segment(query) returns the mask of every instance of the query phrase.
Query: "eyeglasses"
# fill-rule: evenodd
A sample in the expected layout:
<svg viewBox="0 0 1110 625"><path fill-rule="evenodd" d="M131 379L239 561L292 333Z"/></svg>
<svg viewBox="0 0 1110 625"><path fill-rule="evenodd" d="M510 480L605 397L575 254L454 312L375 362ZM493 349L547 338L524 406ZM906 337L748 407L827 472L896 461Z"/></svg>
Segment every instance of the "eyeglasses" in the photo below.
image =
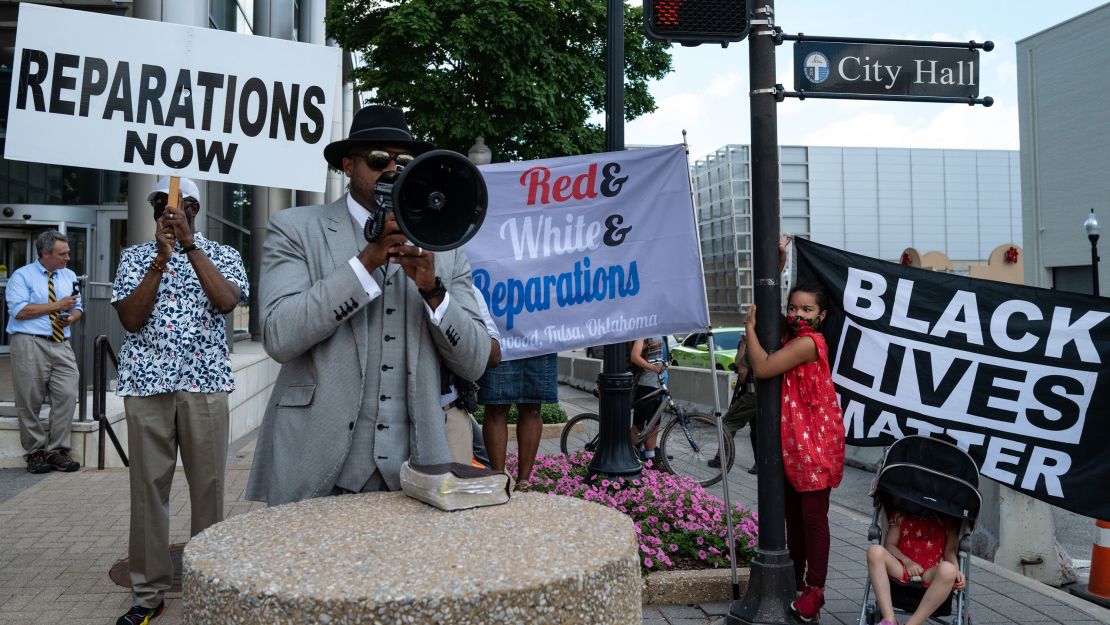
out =
<svg viewBox="0 0 1110 625"><path fill-rule="evenodd" d="M158 193L150 202L154 210L154 215L155 219L159 219L164 212L168 202L168 195L163 193ZM194 198L183 198L182 206L185 210L193 212L199 211L199 202Z"/></svg>
<svg viewBox="0 0 1110 625"><path fill-rule="evenodd" d="M378 170L382 170L386 168L391 161L402 167L407 165L414 160L414 155L405 152L395 153L384 150L374 150L364 153L352 154L351 157L361 157L371 169Z"/></svg>

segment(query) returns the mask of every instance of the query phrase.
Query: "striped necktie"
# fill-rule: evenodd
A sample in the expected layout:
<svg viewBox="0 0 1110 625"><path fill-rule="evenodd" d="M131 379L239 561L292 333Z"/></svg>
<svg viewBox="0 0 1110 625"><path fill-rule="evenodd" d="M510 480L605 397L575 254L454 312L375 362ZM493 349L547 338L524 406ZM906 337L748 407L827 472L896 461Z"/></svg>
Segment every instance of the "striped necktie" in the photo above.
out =
<svg viewBox="0 0 1110 625"><path fill-rule="evenodd" d="M50 314L52 333L51 339L56 342L62 342L64 339L64 330L58 321L59 313L55 312ZM57 299L54 284L54 276L56 272L44 271L48 278L48 302L53 304Z"/></svg>

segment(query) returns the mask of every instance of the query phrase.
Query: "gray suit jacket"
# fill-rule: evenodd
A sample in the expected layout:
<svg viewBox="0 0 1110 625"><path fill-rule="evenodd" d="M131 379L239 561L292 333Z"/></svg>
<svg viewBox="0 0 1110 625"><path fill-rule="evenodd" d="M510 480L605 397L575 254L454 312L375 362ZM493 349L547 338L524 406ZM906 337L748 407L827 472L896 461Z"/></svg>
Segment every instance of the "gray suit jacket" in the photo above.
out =
<svg viewBox="0 0 1110 625"><path fill-rule="evenodd" d="M366 243L356 240L344 196L332 204L282 210L271 218L267 232L260 279L260 299L264 346L268 354L282 365L260 429L246 496L273 505L329 494L351 448L352 428L360 407L367 352L371 343L366 313L382 299L370 300L347 261ZM401 274L408 313L405 326L407 403L409 419L410 458L415 464L450 462L440 401L440 362L467 379L478 379L484 370L491 345L471 287L471 268L460 249L435 254L435 270L450 292L450 302L440 326L432 324L415 284Z"/></svg>

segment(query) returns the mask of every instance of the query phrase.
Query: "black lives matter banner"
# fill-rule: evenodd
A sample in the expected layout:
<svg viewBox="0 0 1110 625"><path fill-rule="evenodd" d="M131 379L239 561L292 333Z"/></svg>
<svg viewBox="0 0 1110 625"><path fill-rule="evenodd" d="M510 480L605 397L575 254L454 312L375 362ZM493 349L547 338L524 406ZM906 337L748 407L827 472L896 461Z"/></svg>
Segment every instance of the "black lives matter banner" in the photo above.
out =
<svg viewBox="0 0 1110 625"><path fill-rule="evenodd" d="M1110 414L1110 387L1106 364L1110 356L1110 301L1101 298L938 273L856 255L798 239L798 282L822 284L830 296L830 312L825 330L830 349L830 362L844 413L848 443L863 446L884 445L906 435L919 434L947 439L971 454L984 476L1044 501L1092 517L1110 519Z"/></svg>
<svg viewBox="0 0 1110 625"><path fill-rule="evenodd" d="M329 139L340 61L340 49L140 19L121 17L22 3L20 7L5 150L5 158L153 174L170 174L213 180L322 192L327 182L322 149Z"/></svg>

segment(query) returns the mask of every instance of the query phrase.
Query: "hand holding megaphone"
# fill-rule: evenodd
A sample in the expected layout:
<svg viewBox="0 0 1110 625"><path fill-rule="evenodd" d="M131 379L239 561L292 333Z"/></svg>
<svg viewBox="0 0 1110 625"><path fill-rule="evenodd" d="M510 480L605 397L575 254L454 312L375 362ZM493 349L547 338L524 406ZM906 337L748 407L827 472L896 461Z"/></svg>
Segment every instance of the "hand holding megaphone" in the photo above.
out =
<svg viewBox="0 0 1110 625"><path fill-rule="evenodd" d="M401 231L394 214L386 212L382 217L381 231L377 238L369 242L357 255L360 262L371 272L389 262L391 254L395 253L394 248L403 247L408 238Z"/></svg>
<svg viewBox="0 0 1110 625"><path fill-rule="evenodd" d="M476 234L484 219L488 200L486 186L479 170L463 155L447 150L434 150L420 155L408 164L395 171L383 172L374 187L374 195L379 206L364 232L368 241L379 240L386 236L387 215L394 218L398 227L408 240L425 251L445 251L460 247Z"/></svg>
<svg viewBox="0 0 1110 625"><path fill-rule="evenodd" d="M389 262L400 266L408 278L423 292L432 292L436 286L436 281L434 253L419 246L408 244L394 245L389 251Z"/></svg>

